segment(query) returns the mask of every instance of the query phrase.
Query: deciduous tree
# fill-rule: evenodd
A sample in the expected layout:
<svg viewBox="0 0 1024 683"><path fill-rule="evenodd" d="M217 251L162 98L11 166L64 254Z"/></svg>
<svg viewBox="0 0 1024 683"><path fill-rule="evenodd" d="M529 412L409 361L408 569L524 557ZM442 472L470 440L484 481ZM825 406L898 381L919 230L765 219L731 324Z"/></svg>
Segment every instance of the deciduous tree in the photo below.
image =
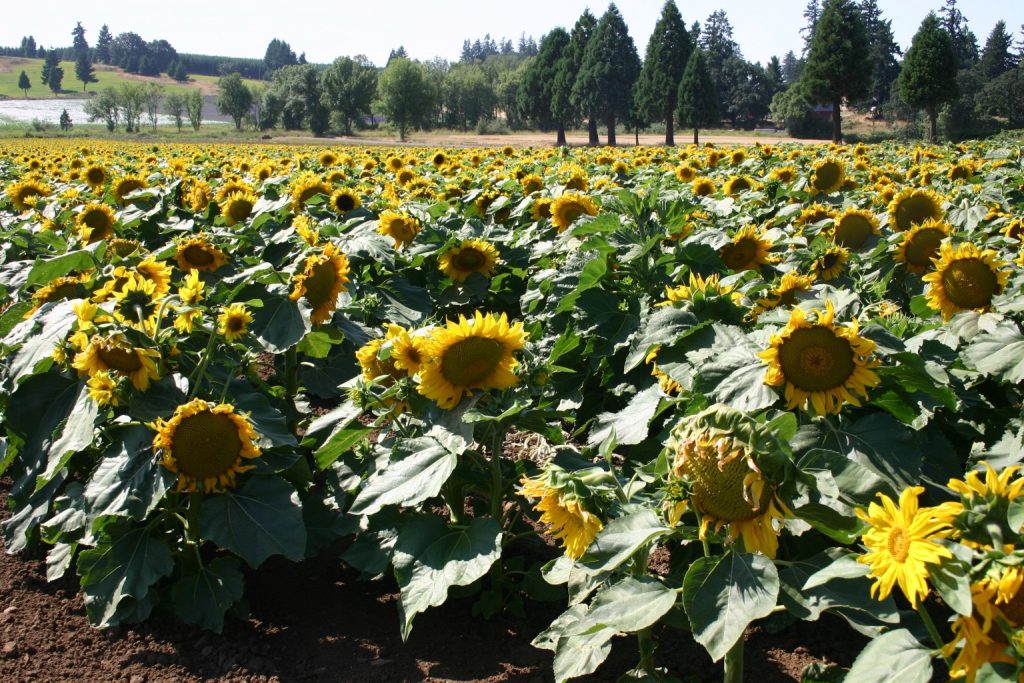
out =
<svg viewBox="0 0 1024 683"><path fill-rule="evenodd" d="M353 127L371 114L371 107L377 88L377 70L364 55L359 55L354 58L339 57L321 75L322 91L322 103L336 120L341 124L342 133L351 135Z"/></svg>
<svg viewBox="0 0 1024 683"><path fill-rule="evenodd" d="M180 134L184 123L184 116L187 109L187 95L179 92L170 92L164 99L164 112L173 119Z"/></svg>
<svg viewBox="0 0 1024 683"><path fill-rule="evenodd" d="M219 91L217 101L218 110L222 113L230 116L233 120L237 130L241 130L242 121L252 106L252 95L239 74L235 72L221 77L218 81L218 87Z"/></svg>
<svg viewBox="0 0 1024 683"><path fill-rule="evenodd" d="M404 141L408 130L421 122L431 103L431 99L422 65L405 58L397 57L392 59L380 76L378 83L378 94L384 114L392 124L397 127L400 140Z"/></svg>

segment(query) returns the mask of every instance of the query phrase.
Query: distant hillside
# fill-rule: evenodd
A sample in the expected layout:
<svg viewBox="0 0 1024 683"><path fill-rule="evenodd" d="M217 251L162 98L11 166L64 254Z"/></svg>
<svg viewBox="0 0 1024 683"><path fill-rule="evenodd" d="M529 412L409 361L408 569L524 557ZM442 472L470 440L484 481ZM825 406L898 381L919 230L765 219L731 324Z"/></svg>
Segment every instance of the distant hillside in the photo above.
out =
<svg viewBox="0 0 1024 683"><path fill-rule="evenodd" d="M81 82L75 80L74 61L62 61L61 66L64 70L61 94L56 96L41 83L41 71L44 60L20 57L0 57L0 98L24 98L24 94L18 87L19 75L23 69L29 77L33 87L28 92L29 99L76 98L88 97L106 87L115 86L127 82L150 82L157 83L165 87L167 92L180 92L198 88L207 97L217 96L217 78L213 76L197 75L191 76L188 82L180 83L166 76L150 77L127 73L120 68L101 64L94 65L97 82L89 84L87 90L83 91ZM259 82L247 79L246 84L251 86Z"/></svg>

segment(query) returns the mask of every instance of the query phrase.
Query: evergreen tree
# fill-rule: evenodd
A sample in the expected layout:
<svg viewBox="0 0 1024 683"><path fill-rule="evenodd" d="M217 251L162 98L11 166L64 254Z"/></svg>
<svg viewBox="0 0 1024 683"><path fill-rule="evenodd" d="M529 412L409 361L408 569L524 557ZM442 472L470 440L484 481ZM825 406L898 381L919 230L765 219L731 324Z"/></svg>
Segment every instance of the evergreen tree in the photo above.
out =
<svg viewBox="0 0 1024 683"><path fill-rule="evenodd" d="M391 64L392 60L399 59L408 59L408 55L404 47L405 46L400 46L396 49L392 49L389 54L388 60L386 66Z"/></svg>
<svg viewBox="0 0 1024 683"><path fill-rule="evenodd" d="M778 57L773 55L770 59L764 70L767 79L770 84L772 96L785 88L785 80L783 75L783 71L781 63Z"/></svg>
<svg viewBox="0 0 1024 683"><path fill-rule="evenodd" d="M719 100L719 111L723 111L728 108L726 104L731 98L731 93L724 77L724 71L726 62L733 58L743 59L736 41L733 38L733 29L725 11L717 10L708 17L700 33L698 44L704 53L704 58L712 77Z"/></svg>
<svg viewBox="0 0 1024 683"><path fill-rule="evenodd" d="M989 81L993 80L1004 73L1009 71L1016 66L1016 61L1011 51L1013 39L1007 32L1005 22L1000 19L996 24L986 41L979 64L980 75L984 80Z"/></svg>
<svg viewBox="0 0 1024 683"><path fill-rule="evenodd" d="M19 76L18 87L19 89L23 90L26 100L28 97L28 90L31 89L31 82L26 72L22 70Z"/></svg>
<svg viewBox="0 0 1024 683"><path fill-rule="evenodd" d="M841 107L843 99L853 100L865 96L871 83L871 64L867 49L864 25L859 8L850 0L826 0L801 77L800 85L809 99L817 102L831 103L833 124L832 139L837 144L842 138L841 119Z"/></svg>
<svg viewBox="0 0 1024 683"><path fill-rule="evenodd" d="M222 113L231 116L235 124L237 130L241 130L242 120L252 107L252 94L243 82L239 73L235 72L224 76L218 80L218 86L219 92L217 102L218 110Z"/></svg>
<svg viewBox="0 0 1024 683"><path fill-rule="evenodd" d="M899 75L902 51L896 42L892 31L891 20L882 19L882 14L876 0L861 0L860 4L868 41L868 50L872 63L872 74L869 95L876 107L889 100L893 85Z"/></svg>
<svg viewBox="0 0 1024 683"><path fill-rule="evenodd" d="M637 105L648 120L663 120L666 126L665 145L674 145L674 115L678 97L679 83L693 47L684 22L674 1L667 0L647 45L645 59L640 74L636 92Z"/></svg>
<svg viewBox="0 0 1024 683"><path fill-rule="evenodd" d="M30 58L35 58L39 52L34 37L30 35L22 39L21 48L21 55Z"/></svg>
<svg viewBox="0 0 1024 683"><path fill-rule="evenodd" d="M524 68L521 82L517 94L517 107L520 115L542 130L556 129L556 146L566 146L565 129L569 121L569 113L563 109L553 108L556 76L570 46L570 35L563 28L557 27L542 37L537 56L530 60Z"/></svg>
<svg viewBox="0 0 1024 683"><path fill-rule="evenodd" d="M920 26L905 57L898 80L900 98L914 109L925 109L929 119L929 141L934 143L937 136L937 118L939 105L955 100L958 95L956 76L957 57L951 36L942 26L935 13L929 13Z"/></svg>
<svg viewBox="0 0 1024 683"><path fill-rule="evenodd" d="M806 22L804 27L800 29L803 40L802 56L806 58L809 52L815 30L823 9L823 4L816 0L808 0L808 3L804 10L803 15Z"/></svg>
<svg viewBox="0 0 1024 683"><path fill-rule="evenodd" d="M677 119L681 126L692 127L694 133L693 144L699 144L699 128L718 123L718 98L713 81L702 51L694 48L688 61L680 83L677 95Z"/></svg>
<svg viewBox="0 0 1024 683"><path fill-rule="evenodd" d="M103 24L98 35L95 50L96 60L104 64L110 64L110 59L109 47L112 40L112 36L107 25Z"/></svg>
<svg viewBox="0 0 1024 683"><path fill-rule="evenodd" d="M559 65L552 91L552 114L556 120L566 120L582 118L585 113L579 110L572 95L574 86L582 64L586 47L597 25L597 19L586 9L579 18L570 33L570 43ZM588 145L599 145L596 120L593 116L588 116Z"/></svg>
<svg viewBox="0 0 1024 683"><path fill-rule="evenodd" d="M42 82L55 94L60 93L64 73L63 69L60 65L60 59L56 50L50 50L46 54L42 71Z"/></svg>
<svg viewBox="0 0 1024 683"><path fill-rule="evenodd" d="M59 121L59 125L62 131L69 131L72 127L72 120L67 110L68 109L63 109Z"/></svg>
<svg viewBox="0 0 1024 683"><path fill-rule="evenodd" d="M978 60L978 46L976 37L969 27L966 19L957 6L957 0L945 0L945 4L939 11L942 26L950 36L957 60L957 68L968 68L976 64Z"/></svg>
<svg viewBox="0 0 1024 683"><path fill-rule="evenodd" d="M792 85L798 81L803 68L803 62L796 57L794 52L790 49L783 58L782 67L783 82L788 86Z"/></svg>
<svg viewBox="0 0 1024 683"><path fill-rule="evenodd" d="M88 53L89 47L85 37L85 30L82 26L81 22L77 22L76 27L72 30L73 42L73 49L76 54Z"/></svg>
<svg viewBox="0 0 1024 683"><path fill-rule="evenodd" d="M634 42L616 5L611 3L599 22L585 50L583 61L572 92L573 99L583 111L594 117L603 117L607 127L607 145L616 146L615 124L617 117L627 117L633 105L632 98L633 90L641 68L640 60Z"/></svg>
<svg viewBox="0 0 1024 683"><path fill-rule="evenodd" d="M274 38L269 43L266 49L263 62L266 68L266 72L268 76L279 69L285 66L297 64L298 62L296 55L288 43L280 39Z"/></svg>
<svg viewBox="0 0 1024 683"><path fill-rule="evenodd" d="M84 92L89 83L94 83L98 80L95 75L95 71L87 50L78 53L75 64L75 68L76 80L83 82L83 90Z"/></svg>

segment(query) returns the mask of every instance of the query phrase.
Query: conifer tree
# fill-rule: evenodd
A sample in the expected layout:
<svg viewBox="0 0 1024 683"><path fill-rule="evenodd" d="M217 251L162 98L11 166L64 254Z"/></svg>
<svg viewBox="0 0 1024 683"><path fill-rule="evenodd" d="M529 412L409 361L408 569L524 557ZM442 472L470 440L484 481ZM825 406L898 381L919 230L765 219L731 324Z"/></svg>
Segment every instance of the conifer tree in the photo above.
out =
<svg viewBox="0 0 1024 683"><path fill-rule="evenodd" d="M1013 39L1007 32L1005 22L1000 19L996 24L986 41L979 64L979 69L981 77L986 80L993 80L1016 66L1016 61L1012 53Z"/></svg>
<svg viewBox="0 0 1024 683"><path fill-rule="evenodd" d="M517 107L521 116L527 119L541 129L556 129L556 146L566 146L565 129L570 117L568 113L560 108L553 107L555 80L560 64L569 48L570 36L563 28L557 27L542 38L538 54L525 67L517 94Z"/></svg>
<svg viewBox="0 0 1024 683"><path fill-rule="evenodd" d="M864 25L859 8L850 0L826 0L814 32L806 64L801 75L801 86L807 97L813 101L832 104L832 140L837 144L842 138L841 119L841 106L844 99L853 100L867 95L871 80L871 64L868 52Z"/></svg>
<svg viewBox="0 0 1024 683"><path fill-rule="evenodd" d="M639 77L637 93L637 105L649 120L663 120L666 126L665 145L674 145L674 115L678 97L679 84L693 47L684 22L674 0L668 0L664 6L661 15L647 44L645 59Z"/></svg>
<svg viewBox="0 0 1024 683"><path fill-rule="evenodd" d="M96 60L101 63L106 64L110 63L109 47L113 39L112 35L105 23L101 28L97 38L95 50Z"/></svg>
<svg viewBox="0 0 1024 683"><path fill-rule="evenodd" d="M677 117L680 125L693 128L693 144L699 144L699 128L714 124L719 120L718 99L713 80L702 51L694 48L688 61L679 86L677 97Z"/></svg>
<svg viewBox="0 0 1024 683"><path fill-rule="evenodd" d="M952 40L947 31L943 29L934 13L929 13L920 26L905 57L898 80L900 96L911 107L925 110L929 119L929 141L935 143L937 135L937 121L938 109L941 104L955 100L958 96L957 75L957 58Z"/></svg>
<svg viewBox="0 0 1024 683"><path fill-rule="evenodd" d="M46 54L42 70L42 81L55 95L60 92L64 72L60 64L60 60L56 50L50 50Z"/></svg>
<svg viewBox="0 0 1024 683"><path fill-rule="evenodd" d="M593 118L603 118L607 127L607 145L616 146L616 119L628 116L633 104L632 100L633 90L641 68L640 60L633 41L618 8L612 3L599 22L585 50L582 64L572 91L573 99L583 111Z"/></svg>
<svg viewBox="0 0 1024 683"><path fill-rule="evenodd" d="M89 51L89 46L85 36L85 30L80 21L76 23L76 27L72 30L73 42L73 50L78 54Z"/></svg>
<svg viewBox="0 0 1024 683"><path fill-rule="evenodd" d="M597 25L597 20L587 8L579 18L570 33L570 43L559 63L552 90L552 116L557 119L566 120L581 118L587 113L579 111L572 96L573 88L582 64L586 47ZM599 144L596 121L591 115L588 119L588 144L593 145Z"/></svg>
<svg viewBox="0 0 1024 683"><path fill-rule="evenodd" d="M19 76L18 87L19 89L23 90L26 100L28 97L28 90L31 89L31 82L26 72L22 70Z"/></svg>
<svg viewBox="0 0 1024 683"><path fill-rule="evenodd" d="M94 83L98 80L95 75L95 70L93 66L87 50L78 53L75 64L75 70L76 80L83 82L83 90L84 92L89 83Z"/></svg>

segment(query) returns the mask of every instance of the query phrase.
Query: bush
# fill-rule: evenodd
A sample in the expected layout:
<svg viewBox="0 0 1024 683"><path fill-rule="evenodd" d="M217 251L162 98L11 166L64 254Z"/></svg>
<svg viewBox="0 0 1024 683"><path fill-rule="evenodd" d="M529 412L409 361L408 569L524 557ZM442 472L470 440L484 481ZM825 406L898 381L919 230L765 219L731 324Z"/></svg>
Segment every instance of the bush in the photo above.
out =
<svg viewBox="0 0 1024 683"><path fill-rule="evenodd" d="M486 120L482 119L477 123L476 131L478 135L509 135L511 131L506 121L498 119Z"/></svg>
<svg viewBox="0 0 1024 683"><path fill-rule="evenodd" d="M51 130L54 128L54 124L48 121L36 118L33 118L30 125L33 131L38 132L46 132Z"/></svg>

